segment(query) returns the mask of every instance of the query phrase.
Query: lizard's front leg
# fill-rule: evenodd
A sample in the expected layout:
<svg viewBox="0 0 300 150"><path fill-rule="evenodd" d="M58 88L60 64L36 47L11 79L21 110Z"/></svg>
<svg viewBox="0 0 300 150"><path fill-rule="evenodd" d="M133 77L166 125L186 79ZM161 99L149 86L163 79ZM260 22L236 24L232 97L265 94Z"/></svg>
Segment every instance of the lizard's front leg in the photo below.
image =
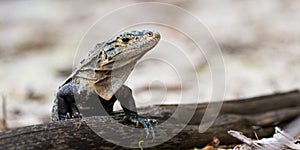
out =
<svg viewBox="0 0 300 150"><path fill-rule="evenodd" d="M76 92L76 86L71 83L68 83L59 88L59 89L57 93L56 98L54 102L55 103L52 110L52 121L57 120L63 120L76 117L80 117L80 114L77 107L75 103L74 92L75 90Z"/></svg>
<svg viewBox="0 0 300 150"><path fill-rule="evenodd" d="M137 126L140 122L142 124L146 132L147 136L148 136L150 132L153 138L155 137L155 133L154 130L153 125L157 125L157 123L158 123L156 119L150 119L142 118L138 116L134 99L132 94L132 90L128 87L124 85L116 92L115 96L119 101L125 113L126 117L125 119L137 124Z"/></svg>

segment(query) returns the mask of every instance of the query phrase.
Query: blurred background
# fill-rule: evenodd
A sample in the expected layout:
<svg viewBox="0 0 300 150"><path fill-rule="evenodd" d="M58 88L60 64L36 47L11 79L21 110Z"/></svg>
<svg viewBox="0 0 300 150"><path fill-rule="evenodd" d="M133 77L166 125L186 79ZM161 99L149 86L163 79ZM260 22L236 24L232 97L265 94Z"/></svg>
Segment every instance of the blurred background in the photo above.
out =
<svg viewBox="0 0 300 150"><path fill-rule="evenodd" d="M71 72L79 43L89 28L101 17L111 11L127 5L142 2L133 0L121 1L85 1L0 1L0 93L6 101L6 107L1 103L0 119L4 117L2 109L6 108L7 115L6 119L8 128L12 128L41 123L49 122L51 107L58 87ZM277 92L289 91L300 87L300 48L300 1L294 0L288 1L284 0L280 1L266 0L262 1L250 0L241 1L235 0L218 1L214 0L172 0L168 1L156 1L175 5L185 9L200 20L211 32L222 51L226 74L225 91L224 100L250 97ZM195 93L199 92L193 88L192 81L187 80L177 84L177 79L172 72L172 69L163 69L164 65L153 62L138 65L126 83L133 89L138 107L166 103L179 103L174 98L178 97L177 93L184 92ZM205 58L200 56L192 60L196 66L196 70L186 71L186 75L196 73L200 84L200 100L195 102L208 102L211 92L211 78L209 66ZM165 49L162 42L153 51L153 56L162 55L166 58L175 57L180 60L177 56L173 55L171 49ZM147 16L150 12L145 12L141 10L135 16L121 17L116 23L132 19L139 16ZM185 23L185 17L176 15L168 14L174 20L173 24ZM109 26L94 33L101 35L108 34ZM190 41L185 40L186 47L185 52L190 53L192 48ZM162 100L160 96L156 97L163 89L167 89L167 96ZM168 36L162 34L163 41L166 37L174 35L171 31L164 31ZM153 77L158 77L161 81L146 82ZM97 42L108 40L95 37ZM182 38L173 36L174 39L182 42ZM89 46L92 48L96 43L91 42ZM182 64L181 68L188 68ZM0 129L3 130L3 124L1 124Z"/></svg>

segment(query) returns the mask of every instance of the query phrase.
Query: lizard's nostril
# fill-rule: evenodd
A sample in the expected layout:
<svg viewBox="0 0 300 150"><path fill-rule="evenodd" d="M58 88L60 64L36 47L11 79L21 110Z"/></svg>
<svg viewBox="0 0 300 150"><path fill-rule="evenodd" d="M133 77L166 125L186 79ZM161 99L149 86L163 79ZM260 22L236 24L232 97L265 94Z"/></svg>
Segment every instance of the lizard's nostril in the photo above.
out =
<svg viewBox="0 0 300 150"><path fill-rule="evenodd" d="M146 35L150 37L154 36L153 35L153 32L147 32Z"/></svg>
<svg viewBox="0 0 300 150"><path fill-rule="evenodd" d="M161 37L159 33L157 32L154 33L155 37L156 38L160 39Z"/></svg>

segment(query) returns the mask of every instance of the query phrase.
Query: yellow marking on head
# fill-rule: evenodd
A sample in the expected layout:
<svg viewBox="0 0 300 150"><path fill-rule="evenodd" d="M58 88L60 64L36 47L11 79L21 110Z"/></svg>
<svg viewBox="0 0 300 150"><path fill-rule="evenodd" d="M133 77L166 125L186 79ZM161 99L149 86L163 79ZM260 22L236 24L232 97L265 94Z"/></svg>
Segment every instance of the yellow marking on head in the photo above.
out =
<svg viewBox="0 0 300 150"><path fill-rule="evenodd" d="M122 38L117 38L116 42L118 43L122 43Z"/></svg>

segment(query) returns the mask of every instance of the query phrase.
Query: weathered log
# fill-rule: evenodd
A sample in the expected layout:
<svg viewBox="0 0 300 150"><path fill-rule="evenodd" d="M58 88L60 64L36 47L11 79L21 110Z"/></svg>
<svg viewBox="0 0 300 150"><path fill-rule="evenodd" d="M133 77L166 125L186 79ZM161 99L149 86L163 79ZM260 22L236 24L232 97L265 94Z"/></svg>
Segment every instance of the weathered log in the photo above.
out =
<svg viewBox="0 0 300 150"><path fill-rule="evenodd" d="M124 114L119 112L115 113L112 117L108 116L102 116L88 117L81 119L75 119L25 127L11 130L0 133L0 149L16 148L21 149L113 149L138 148L138 143L143 140L145 143L141 143L143 147L154 146L153 149L161 148L186 149L184 148L202 147L211 141L213 137L218 137L222 144L229 144L240 143L236 139L227 134L227 131L232 130L240 131L248 137L254 138L254 131L260 138L272 136L275 126L283 127L288 123L300 115L300 91L290 92L246 99L230 101L224 102L219 114L213 125L204 133L198 133L199 125L207 107L207 103L197 104L196 111L187 125L179 123L180 117L184 117L184 115L178 115L172 116L176 110L178 105L160 105L143 108L138 110L141 115L145 117L156 118L160 123L156 129L156 135L155 139L150 138L146 139L144 130L123 122L122 119ZM188 112L196 104L187 104L179 107ZM177 135L177 129L183 129ZM172 138L166 141L164 141L168 138Z"/></svg>

